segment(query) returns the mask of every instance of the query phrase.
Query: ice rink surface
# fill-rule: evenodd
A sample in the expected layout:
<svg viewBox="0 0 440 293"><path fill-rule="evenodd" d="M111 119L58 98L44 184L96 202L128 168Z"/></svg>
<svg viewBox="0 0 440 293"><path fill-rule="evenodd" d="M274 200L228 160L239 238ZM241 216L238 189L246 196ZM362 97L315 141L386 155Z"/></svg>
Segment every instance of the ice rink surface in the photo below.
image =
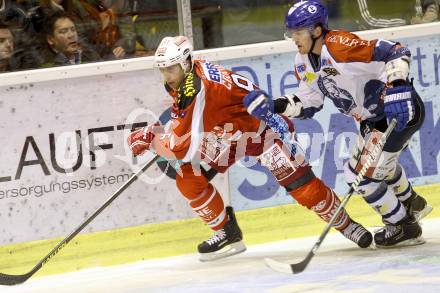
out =
<svg viewBox="0 0 440 293"><path fill-rule="evenodd" d="M0 287L0 292L53 293L73 292L77 293L90 292L116 293L149 292L290 292L397 292L401 293L408 292L422 293L427 292L440 292L440 219L423 220L424 237L427 243L419 246L389 249L360 249L337 233L329 234L317 254L309 266L303 273L296 275L278 273L266 267L264 257L271 257L281 260L301 261L318 237L301 238L248 247L245 253L211 263L200 263L196 254L140 262L128 265L89 269L73 273L32 278L24 284L13 287Z"/></svg>

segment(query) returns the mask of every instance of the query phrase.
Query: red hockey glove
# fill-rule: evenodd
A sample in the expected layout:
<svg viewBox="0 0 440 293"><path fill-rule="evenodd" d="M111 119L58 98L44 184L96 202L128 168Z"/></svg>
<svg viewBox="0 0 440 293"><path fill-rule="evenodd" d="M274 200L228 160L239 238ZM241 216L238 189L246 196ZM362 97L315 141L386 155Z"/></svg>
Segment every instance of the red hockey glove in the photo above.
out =
<svg viewBox="0 0 440 293"><path fill-rule="evenodd" d="M155 135L152 131L151 127L148 126L143 128L138 128L132 131L128 138L127 139L128 144L134 156L136 156L140 155L146 151L151 149L150 148L151 144L155 136Z"/></svg>

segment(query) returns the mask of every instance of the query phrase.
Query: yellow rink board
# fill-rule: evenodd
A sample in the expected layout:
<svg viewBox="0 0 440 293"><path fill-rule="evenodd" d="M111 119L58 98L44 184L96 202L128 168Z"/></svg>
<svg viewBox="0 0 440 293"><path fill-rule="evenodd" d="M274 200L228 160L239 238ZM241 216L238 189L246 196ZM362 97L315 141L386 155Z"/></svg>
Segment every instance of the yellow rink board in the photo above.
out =
<svg viewBox="0 0 440 293"><path fill-rule="evenodd" d="M143 260L195 252L197 244L211 236L211 231L196 217L195 219L152 224L103 232L79 235L41 269L35 276L61 273L99 266L105 266L128 263ZM247 245L307 236L319 235L324 227L324 223L312 212L296 204L247 211L237 212L237 217L244 234L244 239ZM0 247L0 273L21 274L27 272L53 248L62 238L36 241ZM347 208L351 216L357 221L367 226L381 226L381 221L377 214L358 196L354 196L348 204ZM425 197L434 208L428 218L440 217L440 184L417 187L414 189Z"/></svg>

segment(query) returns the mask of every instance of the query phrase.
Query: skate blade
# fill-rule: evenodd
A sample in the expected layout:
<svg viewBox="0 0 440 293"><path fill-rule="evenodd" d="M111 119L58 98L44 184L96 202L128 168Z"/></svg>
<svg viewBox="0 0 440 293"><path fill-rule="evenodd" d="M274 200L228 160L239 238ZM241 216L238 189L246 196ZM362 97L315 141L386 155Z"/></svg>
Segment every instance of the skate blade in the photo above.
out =
<svg viewBox="0 0 440 293"><path fill-rule="evenodd" d="M430 213L432 212L433 208L432 206L428 205L426 205L424 209L419 212L417 212L415 217L417 221L420 221Z"/></svg>
<svg viewBox="0 0 440 293"><path fill-rule="evenodd" d="M200 254L199 260L202 262L206 262L213 261L224 258L244 252L246 250L246 246L245 245L242 241L237 241L239 242L236 242L226 246L218 251L209 253L206 253Z"/></svg>
<svg viewBox="0 0 440 293"><path fill-rule="evenodd" d="M424 238L421 236L419 236L419 237L411 239L406 240L391 246L384 246L376 244L377 249L378 248L382 248L389 249L401 247L414 246L423 244L426 242Z"/></svg>

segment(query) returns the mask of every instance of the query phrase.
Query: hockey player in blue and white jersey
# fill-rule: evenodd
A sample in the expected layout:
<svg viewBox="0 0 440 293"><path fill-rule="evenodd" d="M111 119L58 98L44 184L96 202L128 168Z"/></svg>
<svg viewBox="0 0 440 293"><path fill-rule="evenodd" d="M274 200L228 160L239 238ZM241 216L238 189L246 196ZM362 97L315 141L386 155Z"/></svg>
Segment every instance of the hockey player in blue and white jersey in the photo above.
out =
<svg viewBox="0 0 440 293"><path fill-rule="evenodd" d="M369 169L358 190L368 204L381 215L385 226L374 235L375 244L380 247L387 247L399 245L414 245L423 243L422 230L418 221L429 213L432 209L423 198L414 191L398 161L400 153L408 144L409 139L421 126L424 120L424 105L409 79L410 53L409 49L395 42L384 40L364 40L349 32L329 30L327 10L322 4L316 1L301 1L290 8L285 19L286 37L294 41L299 51L295 59L295 74L300 81L298 90L292 94L283 96L273 100L263 91L253 91L245 98L245 102L253 105L253 114L263 120L267 111L282 114L291 118L309 119L323 107L325 97L329 98L341 113L351 116L360 122L360 133L359 142L345 168L347 183L351 183L361 168L368 153L377 141L377 136L384 132L390 119L397 118L397 126L388 139L378 163Z"/></svg>

